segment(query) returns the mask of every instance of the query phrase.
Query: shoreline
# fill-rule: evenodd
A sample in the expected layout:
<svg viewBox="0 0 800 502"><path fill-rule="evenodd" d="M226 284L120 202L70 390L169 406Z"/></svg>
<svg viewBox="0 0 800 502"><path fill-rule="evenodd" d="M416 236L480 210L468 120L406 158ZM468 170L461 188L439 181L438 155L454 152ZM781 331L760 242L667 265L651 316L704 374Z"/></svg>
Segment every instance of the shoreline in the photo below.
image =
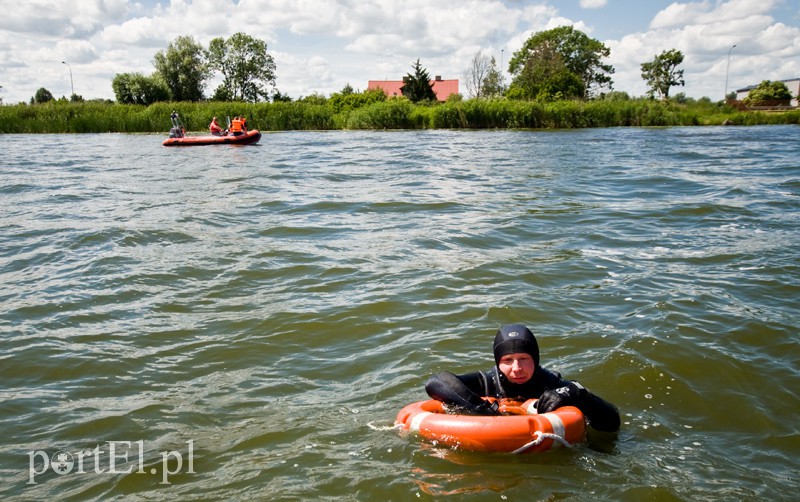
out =
<svg viewBox="0 0 800 502"><path fill-rule="evenodd" d="M359 107L338 109L330 103L287 102L269 103L206 102L157 103L149 106L119 104L99 101L75 103L59 102L32 105L22 104L0 106L0 134L27 133L169 133L171 112L177 111L189 132L204 132L212 116L222 117L247 115L249 128L267 132L301 130L306 131L349 130L502 129L571 129L617 127L649 127L800 124L800 109L784 111L750 110L742 111L727 105L703 100L689 103L662 102L644 99L538 102L470 99L431 104L414 104L407 100L393 98Z"/></svg>

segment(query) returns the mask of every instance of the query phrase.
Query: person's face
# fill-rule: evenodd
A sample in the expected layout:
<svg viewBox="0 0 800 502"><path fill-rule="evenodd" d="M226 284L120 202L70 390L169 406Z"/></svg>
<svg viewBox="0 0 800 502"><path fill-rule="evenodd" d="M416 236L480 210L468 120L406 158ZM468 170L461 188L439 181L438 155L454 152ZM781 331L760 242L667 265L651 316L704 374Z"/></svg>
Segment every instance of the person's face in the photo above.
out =
<svg viewBox="0 0 800 502"><path fill-rule="evenodd" d="M507 378L511 382L515 384L522 384L528 381L533 376L535 369L535 364L531 355L526 353L513 353L502 356L498 364L499 369Z"/></svg>

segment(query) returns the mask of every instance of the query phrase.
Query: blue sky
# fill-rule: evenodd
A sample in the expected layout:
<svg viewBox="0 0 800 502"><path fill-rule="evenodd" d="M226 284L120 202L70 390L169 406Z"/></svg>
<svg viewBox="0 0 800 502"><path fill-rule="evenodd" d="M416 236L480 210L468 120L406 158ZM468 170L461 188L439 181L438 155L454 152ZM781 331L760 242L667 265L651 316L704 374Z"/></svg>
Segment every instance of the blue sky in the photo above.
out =
<svg viewBox="0 0 800 502"><path fill-rule="evenodd" d="M265 41L277 64L277 88L295 99L315 93L329 95L349 84L362 91L370 79L398 79L410 71L417 58L431 75L461 79L478 50L505 63L532 33L569 24L608 45L612 54L607 62L615 67L614 89L641 97L647 90L640 76L640 65L665 50L676 48L684 53L685 87L672 90L696 97L722 98L727 85L729 91L762 81L800 78L800 0L705 0L676 2L660 0L393 0L62 0L1 0L5 8L0 23L0 96L5 104L28 100L42 86L58 97L71 94L70 69L75 92L87 98L114 98L110 82L117 73L136 72L151 74L153 55L179 36L190 35L205 46L213 37L227 37L239 30ZM208 95L218 83L212 82L207 91Z"/></svg>

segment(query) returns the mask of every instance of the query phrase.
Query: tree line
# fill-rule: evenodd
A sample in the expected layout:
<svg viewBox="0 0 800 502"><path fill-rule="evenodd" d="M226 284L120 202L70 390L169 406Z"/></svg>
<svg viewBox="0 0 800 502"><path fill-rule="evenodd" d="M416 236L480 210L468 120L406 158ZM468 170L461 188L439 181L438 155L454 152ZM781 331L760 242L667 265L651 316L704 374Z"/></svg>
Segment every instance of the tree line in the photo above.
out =
<svg viewBox="0 0 800 502"><path fill-rule="evenodd" d="M506 98L548 102L569 99L590 99L602 96L612 91L614 68L602 61L610 55L610 49L599 41L570 26L564 26L533 34L511 58L507 68L513 79L506 88L495 60L477 52L464 76L465 85L472 97L482 98L502 96ZM685 85L684 70L679 68L684 60L684 54L675 48L662 52L640 66L642 78L647 85L647 97L668 102L672 88ZM792 97L790 92L783 82L764 81L749 93L744 102L747 106L776 102L788 104ZM734 93L725 98L736 98Z"/></svg>
<svg viewBox="0 0 800 502"><path fill-rule="evenodd" d="M205 90L208 81L219 74L223 81L207 99L215 101L292 101L276 89L276 66L265 42L240 32L226 39L214 38L205 48L190 36L177 37L167 48L156 53L153 62L155 68L153 74L131 73L116 74L111 83L117 103L146 105L166 101L200 101L206 99ZM513 79L507 86L495 60L478 51L463 76L466 89L472 99L502 97L507 99L546 102L575 99L587 100L602 97L612 92L614 68L605 62L611 50L603 43L570 26L563 26L533 34L509 60L507 69ZM671 88L685 85L684 70L679 68L685 58L681 51L670 48L641 64L641 75L648 87L647 98L669 100ZM414 103L436 100L429 74L418 58L405 78L401 93ZM748 104L792 98L784 83L766 81L750 94ZM53 99L48 90L41 88L30 101L38 103ZM356 93L349 84L341 92L332 94L331 98L347 99ZM313 101L325 97L315 94L300 100ZM365 90L367 100L376 99Z"/></svg>
<svg viewBox="0 0 800 502"><path fill-rule="evenodd" d="M221 37L213 38L206 49L190 36L180 36L164 50L156 53L154 59L155 72L148 76L138 73L117 74L111 82L117 102L124 104L138 104L147 105L161 101L203 101L206 82L216 74L221 74L222 82L213 92L211 99L218 101L241 101L256 102L262 99L269 100L271 90L274 96L279 93L275 90L275 76L276 66L273 58L267 51L267 43L239 31L226 40Z"/></svg>

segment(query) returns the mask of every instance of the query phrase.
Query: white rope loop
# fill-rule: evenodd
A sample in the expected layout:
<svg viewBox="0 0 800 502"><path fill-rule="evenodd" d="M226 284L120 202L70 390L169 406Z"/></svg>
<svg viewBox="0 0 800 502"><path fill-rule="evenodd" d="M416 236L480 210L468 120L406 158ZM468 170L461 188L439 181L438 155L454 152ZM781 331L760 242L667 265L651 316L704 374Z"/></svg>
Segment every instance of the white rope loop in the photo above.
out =
<svg viewBox="0 0 800 502"><path fill-rule="evenodd" d="M515 450L511 453L516 454L522 453L531 448L539 445L546 439L552 439L561 443L564 447L569 448L572 446L567 440L560 436L556 434L549 433L545 433L538 431L534 432L535 439Z"/></svg>

